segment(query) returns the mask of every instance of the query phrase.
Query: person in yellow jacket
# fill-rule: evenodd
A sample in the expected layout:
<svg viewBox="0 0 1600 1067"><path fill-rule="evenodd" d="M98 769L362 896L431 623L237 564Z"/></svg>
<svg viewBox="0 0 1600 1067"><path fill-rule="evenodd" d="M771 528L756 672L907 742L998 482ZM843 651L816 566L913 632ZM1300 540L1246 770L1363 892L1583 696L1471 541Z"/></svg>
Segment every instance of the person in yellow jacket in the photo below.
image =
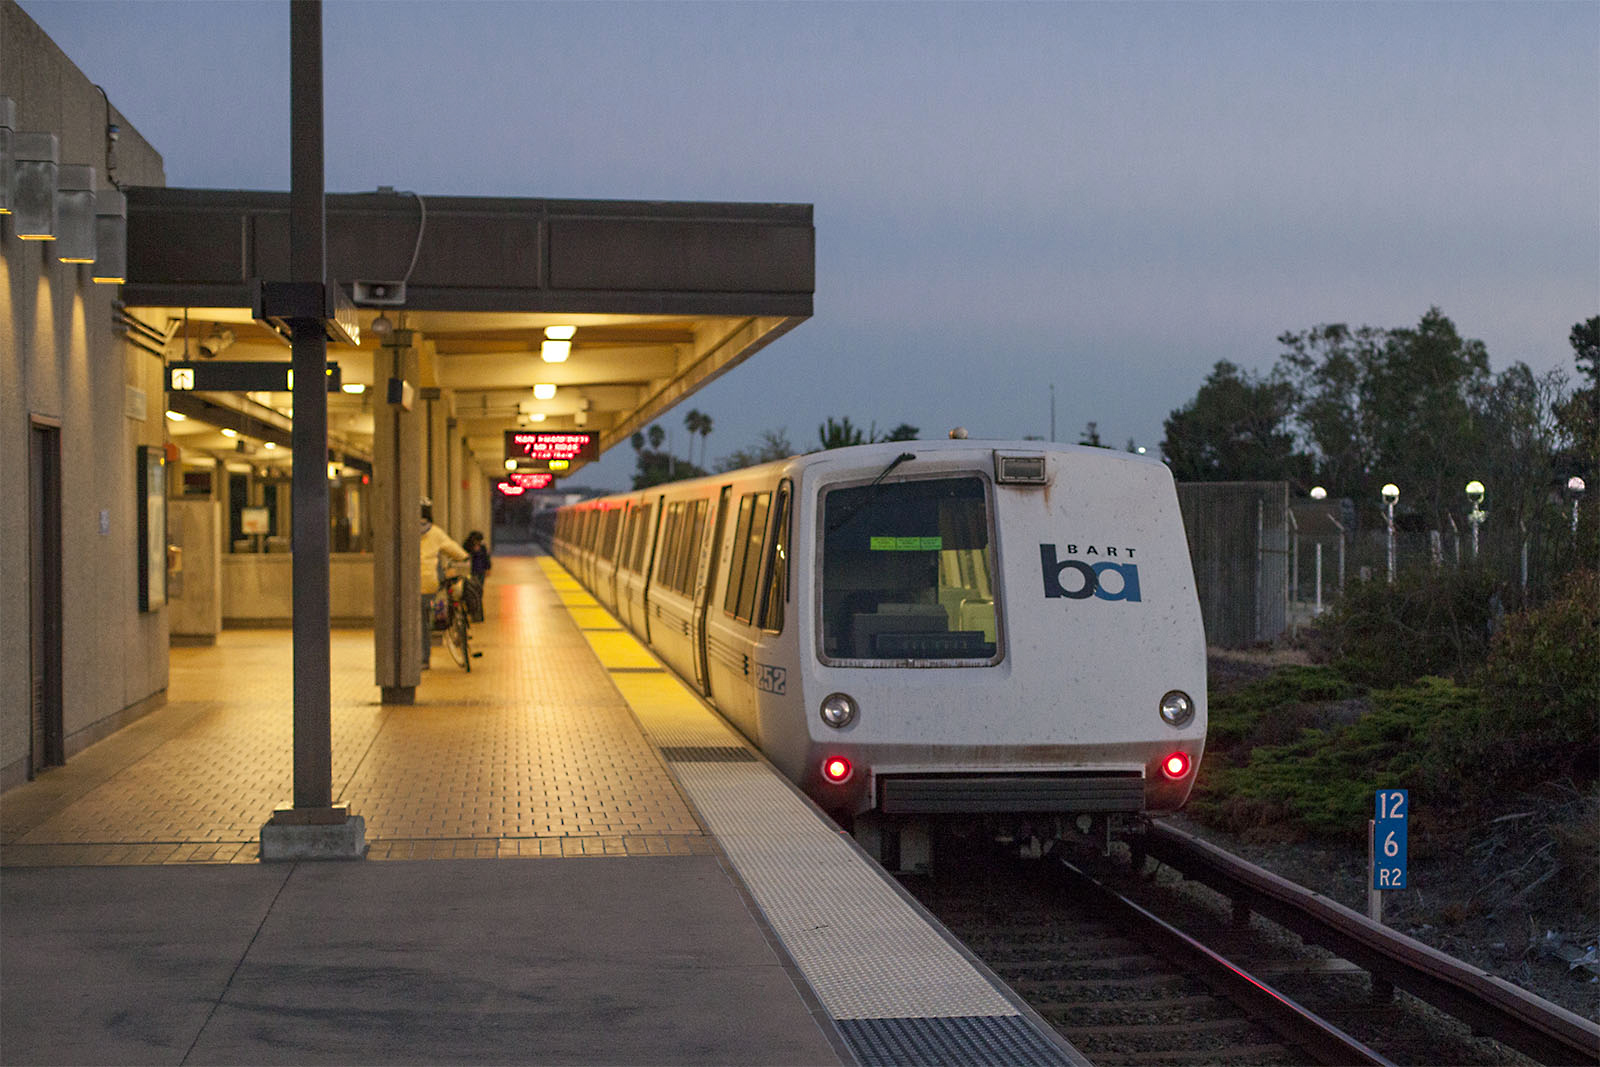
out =
<svg viewBox="0 0 1600 1067"><path fill-rule="evenodd" d="M419 588L421 596L422 631L421 638L421 669L430 669L434 603L435 595L441 587L441 578L451 562L467 560L470 554L443 530L434 525L431 500L425 497L421 500L421 522Z"/></svg>

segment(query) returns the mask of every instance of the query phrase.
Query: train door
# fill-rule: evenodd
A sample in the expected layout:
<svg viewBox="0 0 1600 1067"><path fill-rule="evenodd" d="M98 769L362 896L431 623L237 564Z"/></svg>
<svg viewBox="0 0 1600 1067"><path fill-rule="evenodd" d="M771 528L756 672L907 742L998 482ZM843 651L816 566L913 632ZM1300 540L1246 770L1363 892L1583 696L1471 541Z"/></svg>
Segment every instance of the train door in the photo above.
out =
<svg viewBox="0 0 1600 1067"><path fill-rule="evenodd" d="M704 696L711 696L711 679L707 658L707 615L719 568L721 546L732 487L726 484L721 489L715 512L705 537L696 589L691 639L693 647L696 682Z"/></svg>

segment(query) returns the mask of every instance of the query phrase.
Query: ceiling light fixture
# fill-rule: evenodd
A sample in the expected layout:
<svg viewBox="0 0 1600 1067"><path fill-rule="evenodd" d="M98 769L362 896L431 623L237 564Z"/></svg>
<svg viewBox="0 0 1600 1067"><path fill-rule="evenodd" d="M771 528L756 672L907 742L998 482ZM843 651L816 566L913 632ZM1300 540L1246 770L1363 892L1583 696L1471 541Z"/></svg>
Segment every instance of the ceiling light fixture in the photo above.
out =
<svg viewBox="0 0 1600 1067"><path fill-rule="evenodd" d="M122 192L112 189L97 193L95 212L95 264L91 273L94 284L122 284L126 278L126 198Z"/></svg>
<svg viewBox="0 0 1600 1067"><path fill-rule="evenodd" d="M96 258L95 167L87 165L61 165L57 172L56 208L57 214L57 240L53 250L60 262L77 264L91 264Z"/></svg>
<svg viewBox="0 0 1600 1067"><path fill-rule="evenodd" d="M549 383L538 383L533 386L533 395L535 399L542 400L550 400L554 398L556 394L556 385Z"/></svg>
<svg viewBox="0 0 1600 1067"><path fill-rule="evenodd" d="M167 419L174 422L181 422L187 420L187 416L176 411L168 410L165 414Z"/></svg>
<svg viewBox="0 0 1600 1067"><path fill-rule="evenodd" d="M575 335L576 327L571 325L555 325L544 328L545 339L541 346L541 358L548 363L558 363L566 361L570 356L572 340Z"/></svg>
<svg viewBox="0 0 1600 1067"><path fill-rule="evenodd" d="M49 133L17 133L14 138L12 207L14 235L23 240L54 240L56 223L56 190L59 147L56 135Z"/></svg>
<svg viewBox="0 0 1600 1067"><path fill-rule="evenodd" d="M0 96L0 214L12 214L11 197L15 116L15 103L10 97Z"/></svg>
<svg viewBox="0 0 1600 1067"><path fill-rule="evenodd" d="M342 384L341 389L345 394L360 395L366 391L367 386L362 383L349 382Z"/></svg>
<svg viewBox="0 0 1600 1067"><path fill-rule="evenodd" d="M220 431L223 436L232 439L240 437L238 431L231 428L222 428Z"/></svg>

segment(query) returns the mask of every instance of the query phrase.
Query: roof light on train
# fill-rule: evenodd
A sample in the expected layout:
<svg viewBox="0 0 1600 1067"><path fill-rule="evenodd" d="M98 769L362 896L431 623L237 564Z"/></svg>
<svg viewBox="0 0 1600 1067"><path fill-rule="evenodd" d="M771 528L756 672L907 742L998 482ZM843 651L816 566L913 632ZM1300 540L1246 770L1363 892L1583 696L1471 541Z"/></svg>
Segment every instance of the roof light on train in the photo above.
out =
<svg viewBox="0 0 1600 1067"><path fill-rule="evenodd" d="M840 756L833 756L824 760L822 767L824 777L830 782L836 784L841 784L849 780L853 771L852 765L848 759Z"/></svg>
<svg viewBox="0 0 1600 1067"><path fill-rule="evenodd" d="M1162 760L1162 771L1168 778L1176 780L1184 778L1189 772L1191 764L1188 755L1180 750L1170 754Z"/></svg>
<svg viewBox="0 0 1600 1067"><path fill-rule="evenodd" d="M844 693L833 693L824 698L819 709L822 720L831 727L841 729L851 724L855 719L858 712L858 707L854 699Z"/></svg>
<svg viewBox="0 0 1600 1067"><path fill-rule="evenodd" d="M1174 689L1166 693L1161 699L1159 706L1159 712L1163 721L1176 728L1184 727L1192 721L1195 711L1195 703L1188 694Z"/></svg>

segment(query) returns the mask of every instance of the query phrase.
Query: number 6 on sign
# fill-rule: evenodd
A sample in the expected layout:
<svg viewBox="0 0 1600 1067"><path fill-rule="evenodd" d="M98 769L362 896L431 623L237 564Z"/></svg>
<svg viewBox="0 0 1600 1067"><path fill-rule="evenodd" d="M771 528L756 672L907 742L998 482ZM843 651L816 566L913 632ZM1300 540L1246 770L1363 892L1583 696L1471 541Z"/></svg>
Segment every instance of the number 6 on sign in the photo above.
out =
<svg viewBox="0 0 1600 1067"><path fill-rule="evenodd" d="M1403 889L1407 887L1407 822L1409 811L1408 790L1379 790L1375 798L1374 836L1378 844L1378 856L1374 857L1373 870L1373 889L1380 890Z"/></svg>

